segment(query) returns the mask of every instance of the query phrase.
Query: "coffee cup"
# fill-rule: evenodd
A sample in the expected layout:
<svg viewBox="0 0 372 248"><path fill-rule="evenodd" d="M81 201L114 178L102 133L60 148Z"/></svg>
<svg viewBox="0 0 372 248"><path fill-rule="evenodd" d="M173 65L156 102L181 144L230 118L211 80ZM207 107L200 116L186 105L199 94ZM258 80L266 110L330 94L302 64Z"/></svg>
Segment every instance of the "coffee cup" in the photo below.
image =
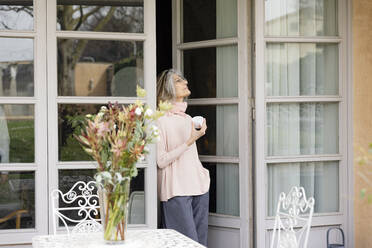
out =
<svg viewBox="0 0 372 248"><path fill-rule="evenodd" d="M196 116L192 118L193 124L194 122L194 127L197 129L201 129L202 125L203 125L204 119L202 116Z"/></svg>

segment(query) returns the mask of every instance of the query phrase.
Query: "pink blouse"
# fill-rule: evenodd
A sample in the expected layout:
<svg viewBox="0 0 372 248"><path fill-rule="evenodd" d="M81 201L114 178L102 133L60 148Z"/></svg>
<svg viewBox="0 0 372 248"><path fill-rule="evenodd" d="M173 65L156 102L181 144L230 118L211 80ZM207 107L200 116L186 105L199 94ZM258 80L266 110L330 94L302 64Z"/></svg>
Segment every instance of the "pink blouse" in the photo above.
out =
<svg viewBox="0 0 372 248"><path fill-rule="evenodd" d="M197 149L195 142L189 147L186 142L190 137L192 125L192 119L189 115L183 114L169 113L158 119L157 123L160 135L160 140L157 145L158 184L158 194L160 198L160 201L166 201L171 198L177 196L187 196L200 195L209 191L210 182L209 171L203 167L199 159Z"/></svg>

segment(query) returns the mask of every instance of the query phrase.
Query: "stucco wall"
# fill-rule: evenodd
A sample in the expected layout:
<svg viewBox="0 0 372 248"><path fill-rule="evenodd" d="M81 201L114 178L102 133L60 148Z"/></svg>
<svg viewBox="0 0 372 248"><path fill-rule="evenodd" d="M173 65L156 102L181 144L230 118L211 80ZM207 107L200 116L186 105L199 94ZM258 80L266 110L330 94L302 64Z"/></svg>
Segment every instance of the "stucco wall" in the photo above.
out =
<svg viewBox="0 0 372 248"><path fill-rule="evenodd" d="M372 142L372 0L353 0L353 32L354 82L354 152L355 158L361 155L360 148L368 149L368 144ZM368 204L368 196L372 197L372 163L367 166L361 166L356 163L354 167L355 191L355 202L354 206L355 224L355 247L359 248L372 247L372 202ZM367 188L366 197L362 198L360 193L363 188Z"/></svg>

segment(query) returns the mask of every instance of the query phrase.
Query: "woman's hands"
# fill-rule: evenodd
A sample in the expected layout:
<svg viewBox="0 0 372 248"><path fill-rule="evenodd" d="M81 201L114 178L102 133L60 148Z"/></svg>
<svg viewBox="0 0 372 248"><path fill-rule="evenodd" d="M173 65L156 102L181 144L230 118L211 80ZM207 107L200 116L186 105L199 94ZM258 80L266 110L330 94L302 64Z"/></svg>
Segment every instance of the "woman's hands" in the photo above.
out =
<svg viewBox="0 0 372 248"><path fill-rule="evenodd" d="M193 143L205 134L207 127L205 117L202 126L200 130L196 130L193 122L191 122L192 124L191 134L189 140L188 138L187 142L186 142L188 146L192 145Z"/></svg>

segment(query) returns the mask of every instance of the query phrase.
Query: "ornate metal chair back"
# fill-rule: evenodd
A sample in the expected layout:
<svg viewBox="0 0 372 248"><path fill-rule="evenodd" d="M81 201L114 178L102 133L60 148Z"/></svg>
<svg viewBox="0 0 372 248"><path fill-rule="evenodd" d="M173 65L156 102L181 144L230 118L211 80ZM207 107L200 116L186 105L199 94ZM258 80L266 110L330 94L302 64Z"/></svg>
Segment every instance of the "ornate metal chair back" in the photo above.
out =
<svg viewBox="0 0 372 248"><path fill-rule="evenodd" d="M307 198L303 187L293 187L287 195L283 192L280 194L276 212L274 228L271 241L271 248L307 248L309 233L311 227L311 223L313 214L315 201L313 197Z"/></svg>
<svg viewBox="0 0 372 248"><path fill-rule="evenodd" d="M97 218L99 211L99 199L96 190L96 181L90 181L86 183L82 181L77 181L68 192L64 193L57 189L53 190L51 194L52 201L53 223L53 228L54 234L56 234L59 223L62 222L68 234L70 234L69 224L73 226L71 233L89 233L102 231L101 219Z"/></svg>

